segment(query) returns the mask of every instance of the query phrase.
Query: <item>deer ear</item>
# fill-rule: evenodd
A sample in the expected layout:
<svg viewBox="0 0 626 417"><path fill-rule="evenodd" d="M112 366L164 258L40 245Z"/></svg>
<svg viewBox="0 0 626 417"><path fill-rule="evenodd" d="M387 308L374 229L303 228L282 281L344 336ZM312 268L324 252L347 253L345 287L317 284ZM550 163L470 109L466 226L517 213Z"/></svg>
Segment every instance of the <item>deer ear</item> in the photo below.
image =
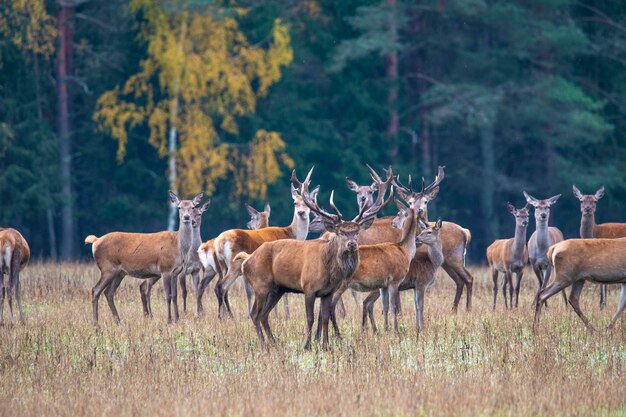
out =
<svg viewBox="0 0 626 417"><path fill-rule="evenodd" d="M211 203L211 201L210 199L202 205L200 209L202 213L208 210L209 207Z"/></svg>
<svg viewBox="0 0 626 417"><path fill-rule="evenodd" d="M436 186L436 187L426 194L426 196L430 202L431 201L434 200L437 196L439 192L440 189L439 186Z"/></svg>
<svg viewBox="0 0 626 417"><path fill-rule="evenodd" d="M428 228L428 226L425 222L424 223L422 219L418 219L418 223L420 228L420 230L424 230Z"/></svg>
<svg viewBox="0 0 626 417"><path fill-rule="evenodd" d="M348 177L347 176L345 180L347 186L351 191L358 192L358 186L355 181L354 181Z"/></svg>
<svg viewBox="0 0 626 417"><path fill-rule="evenodd" d="M201 192L193 198L192 201L194 205L194 206L198 206L201 202L204 196L204 194L205 193Z"/></svg>
<svg viewBox="0 0 626 417"><path fill-rule="evenodd" d="M359 223L359 227L360 231L366 230L367 229L371 226L376 218L375 216L372 216Z"/></svg>
<svg viewBox="0 0 626 417"><path fill-rule="evenodd" d="M536 205L538 201L537 199L531 196L527 193L524 190L523 193L526 199L526 201L534 207L536 207Z"/></svg>
<svg viewBox="0 0 626 417"><path fill-rule="evenodd" d="M323 216L321 220L324 227L328 232L336 233L336 226L335 222L330 219L325 218Z"/></svg>
<svg viewBox="0 0 626 417"><path fill-rule="evenodd" d="M442 226L442 219L440 218L439 217L437 221L434 229L436 230L440 230Z"/></svg>
<svg viewBox="0 0 626 417"><path fill-rule="evenodd" d="M316 201L320 188L319 184L318 186L313 189L310 193L310 196L313 201Z"/></svg>
<svg viewBox="0 0 626 417"><path fill-rule="evenodd" d="M297 196L299 195L297 189L293 186L295 185L291 184L291 192L292 198L295 202Z"/></svg>
<svg viewBox="0 0 626 417"><path fill-rule="evenodd" d="M514 215L515 215L517 210L516 209L509 201L507 204L507 207L508 211Z"/></svg>
<svg viewBox="0 0 626 417"><path fill-rule="evenodd" d="M573 193L576 198L580 200L583 196L579 189L575 186L577 185L572 185L572 187Z"/></svg>
<svg viewBox="0 0 626 417"><path fill-rule="evenodd" d="M173 204L178 205L180 201L178 197L174 192L170 190L169 193L170 200Z"/></svg>
<svg viewBox="0 0 626 417"><path fill-rule="evenodd" d="M561 196L561 194L559 194L549 198L547 201L549 205L556 203Z"/></svg>
<svg viewBox="0 0 626 417"><path fill-rule="evenodd" d="M271 210L270 203L268 202L266 202L264 207L264 211L267 215L269 218Z"/></svg>
<svg viewBox="0 0 626 417"><path fill-rule="evenodd" d="M597 200L601 199L604 195L605 190L603 185L601 188L597 190L594 196L596 200Z"/></svg>
<svg viewBox="0 0 626 417"><path fill-rule="evenodd" d="M250 217L255 217L257 214L258 216L258 211L248 204L246 203L245 205L247 212Z"/></svg>
<svg viewBox="0 0 626 417"><path fill-rule="evenodd" d="M405 211L406 209L406 207L398 200L400 199L394 199L394 201L397 207L399 212L401 213Z"/></svg>

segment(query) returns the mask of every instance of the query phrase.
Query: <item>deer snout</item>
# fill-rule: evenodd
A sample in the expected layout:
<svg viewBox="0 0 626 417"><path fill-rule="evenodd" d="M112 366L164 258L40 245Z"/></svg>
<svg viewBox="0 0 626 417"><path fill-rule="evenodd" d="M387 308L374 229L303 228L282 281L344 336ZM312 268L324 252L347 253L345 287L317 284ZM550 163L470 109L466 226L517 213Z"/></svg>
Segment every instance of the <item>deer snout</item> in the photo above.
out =
<svg viewBox="0 0 626 417"><path fill-rule="evenodd" d="M298 216L303 217L304 217L305 213L305 211L304 210L301 210L297 211Z"/></svg>
<svg viewBox="0 0 626 417"><path fill-rule="evenodd" d="M353 252L357 250L358 246L356 241L349 241L347 244L347 246L348 250Z"/></svg>
<svg viewBox="0 0 626 417"><path fill-rule="evenodd" d="M363 204L366 200L366 197L365 196L361 196L360 199L360 200Z"/></svg>
<svg viewBox="0 0 626 417"><path fill-rule="evenodd" d="M547 218L547 214L545 213L543 213L539 216L543 219L546 219Z"/></svg>
<svg viewBox="0 0 626 417"><path fill-rule="evenodd" d="M184 216L183 214L183 220L188 221L189 221L191 217L190 216L189 214L185 214Z"/></svg>
<svg viewBox="0 0 626 417"><path fill-rule="evenodd" d="M523 220L522 222L522 226L527 226L528 224L528 220Z"/></svg>

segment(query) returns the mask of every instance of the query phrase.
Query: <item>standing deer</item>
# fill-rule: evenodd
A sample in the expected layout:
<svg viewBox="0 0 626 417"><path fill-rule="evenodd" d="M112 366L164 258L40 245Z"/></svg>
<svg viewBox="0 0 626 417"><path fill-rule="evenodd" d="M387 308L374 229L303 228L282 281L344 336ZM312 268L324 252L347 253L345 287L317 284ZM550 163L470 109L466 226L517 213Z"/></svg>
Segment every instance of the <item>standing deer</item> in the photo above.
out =
<svg viewBox="0 0 626 417"><path fill-rule="evenodd" d="M599 238L612 239L626 237L626 223L611 223L595 224L595 213L598 200L603 197L605 191L603 186L596 191L594 195L583 195L577 187L573 184L573 192L575 196L580 202L581 215L580 238ZM600 285L600 308L603 310L606 304L607 289L607 285Z"/></svg>
<svg viewBox="0 0 626 417"><path fill-rule="evenodd" d="M308 192L308 181L300 188L303 202L314 212L322 216L326 230L333 232L328 238L304 241L294 240L281 240L265 243L250 255L241 252L235 257L242 261L241 270L253 287L255 298L251 316L260 341L264 343L265 339L263 329L270 340L274 340L268 321L269 314L285 292L304 293L307 321L307 328L304 349L309 350L311 346L311 331L314 319L314 304L317 297L322 297L322 313L328 314L332 294L342 282L353 274L359 263L359 251L358 234L371 225L377 213L384 204L383 198L386 188L380 192L375 203L370 207L364 206L352 221L345 221L333 201L334 193L331 193L331 207L337 214L331 214L322 210ZM328 317L322 317L325 324L323 344L328 346Z"/></svg>
<svg viewBox="0 0 626 417"><path fill-rule="evenodd" d="M558 292L572 285L569 299L569 303L586 326L589 331L596 331L580 309L579 300L585 281L601 284L622 284L620 298L618 306L607 329L613 329L617 319L626 306L626 244L626 239L569 239L549 247L548 256L555 270L555 280L540 291L536 305L534 324L535 331L539 322L542 305L545 301Z"/></svg>
<svg viewBox="0 0 626 417"><path fill-rule="evenodd" d="M441 231L442 247L445 262L441 265L444 270L456 284L456 291L453 303L453 312L457 311L464 286L466 289L466 309L471 309L471 303L473 283L473 277L465 267L465 255L467 247L471 240L471 234L469 230L451 222L443 222ZM422 178L422 189L418 192L412 190L410 179L407 186L401 184L399 178L393 183L398 193L404 200L408 202L410 207L415 209L419 218L424 222L428 223L428 203L436 198L439 191L439 185L444 178L444 167L440 166L435 181L426 187ZM426 252L426 248L421 247L417 250Z"/></svg>
<svg viewBox="0 0 626 417"><path fill-rule="evenodd" d="M414 291L414 297L416 321L416 326L418 331L423 328L423 316L424 296L425 290L433 284L436 278L436 272L443 262L443 254L441 245L440 230L442 226L441 218L432 226L421 223L422 232L415 238L416 244L421 245L423 244L428 246L428 253L416 252L410 264L409 271L405 279L401 283L399 287L399 291L405 291L411 289ZM380 295L380 291L373 291L365 300L363 304L362 327L362 331L366 330L368 315L374 332L377 332L373 311L374 304Z"/></svg>
<svg viewBox="0 0 626 417"><path fill-rule="evenodd" d="M214 261L219 277L215 290L219 305L218 317L222 319L225 309L224 299L229 288L240 274L233 275L235 279L229 280L227 284L224 278L226 273L231 269L233 257L240 252L253 253L262 243L283 239L295 239L302 240L306 239L308 232L310 210L303 200L297 189L291 184L291 192L294 203L294 212L291 224L285 227L269 227L257 230L250 230L234 229L223 232L214 240ZM298 181L294 170L292 174L292 182L300 186L304 184ZM311 168L304 182L309 183L313 168ZM233 270L234 273L240 270Z"/></svg>
<svg viewBox="0 0 626 417"><path fill-rule="evenodd" d="M27 242L18 230L11 228L4 228L0 230L0 324L3 324L3 313L5 296L8 296L9 318L10 323L13 324L14 320L13 315L13 294L15 296L19 312L20 323L25 324L25 318L22 305L21 297L20 272L24 269L30 258L30 250ZM5 272L8 276L8 281L5 285L4 278Z"/></svg>
<svg viewBox="0 0 626 417"><path fill-rule="evenodd" d="M99 280L92 290L93 323L98 324L98 303L100 295L106 288L106 297L112 314L116 322L121 322L114 301L114 295L123 278L128 275L141 279L162 277L167 304L167 319L169 323L179 318L177 299L177 284L176 277L184 271L186 258L191 247L192 239L191 221L193 210L202 201L203 193L199 194L191 200L180 200L176 194L170 191L170 201L178 207L179 217L179 228L177 232L137 233L111 232L99 238L93 235L88 236L85 240L85 244L93 244L92 251L95 260L101 274Z"/></svg>
<svg viewBox="0 0 626 417"><path fill-rule="evenodd" d="M547 252L550 246L564 240L563 234L557 227L548 227L550 212L550 207L560 198L561 194L552 197L544 200L539 200L531 196L524 191L523 193L527 202L534 207L534 214L536 222L536 230L531 236L528 242L529 261L532 266L539 283L539 287L536 294L535 300L538 295L540 290L546 286L551 274L552 266L547 256ZM565 300L565 294L563 296Z"/></svg>
<svg viewBox="0 0 626 417"><path fill-rule="evenodd" d="M528 204L524 207L520 209L516 209L511 203L507 203L507 207L509 211L515 218L515 230L514 237L509 239L500 239L495 241L487 248L486 255L489 265L492 271L493 285L493 308L495 311L498 287L497 282L499 273L504 273L504 278L502 288L505 307L508 308L506 292L507 284L509 287L510 306L513 307L513 285L512 276L515 272L517 280L515 287L515 307L518 307L518 301L521 281L523 276L523 270L528 261L528 250L526 244L526 233L529 220L529 215Z"/></svg>
<svg viewBox="0 0 626 417"><path fill-rule="evenodd" d="M210 283L217 273L217 269L215 265L213 254L214 248L214 239L211 239L200 246L197 250L198 255L203 267L204 273L197 295L197 314L199 315L203 312L202 299L203 295L207 287ZM271 211L270 203L266 201L264 211L258 211L246 203L246 210L250 216L250 220L246 225L248 229L255 230L265 228L269 226L269 218ZM224 301L225 306L230 315L232 313L227 295L226 295ZM245 288L248 296L248 289L247 282Z"/></svg>
<svg viewBox="0 0 626 417"><path fill-rule="evenodd" d="M192 209L191 218L192 234L190 248L185 260L185 269L179 276L179 280L183 302L183 311L187 311L187 304L186 302L187 296L186 275L191 275L195 294L199 292L199 278L202 264L195 248L202 244L201 233L201 226L202 214L207 211L211 201L207 201L200 207L196 207ZM145 316L152 317L151 302L151 290L153 286L160 278L160 276L145 280L141 283L139 288Z"/></svg>

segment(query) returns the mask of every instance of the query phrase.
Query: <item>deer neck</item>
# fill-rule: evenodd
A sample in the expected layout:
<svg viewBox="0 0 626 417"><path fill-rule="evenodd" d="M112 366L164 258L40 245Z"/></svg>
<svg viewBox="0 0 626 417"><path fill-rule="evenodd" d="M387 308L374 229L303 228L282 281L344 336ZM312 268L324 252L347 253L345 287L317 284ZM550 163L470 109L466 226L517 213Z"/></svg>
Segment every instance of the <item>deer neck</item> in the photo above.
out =
<svg viewBox="0 0 626 417"><path fill-rule="evenodd" d="M191 223L186 223L180 222L178 233L178 243L179 253L183 254L187 254L192 245L192 240L193 240L192 236L193 232L192 228Z"/></svg>
<svg viewBox="0 0 626 417"><path fill-rule="evenodd" d="M197 253L196 251L202 244L203 243L201 238L200 229L200 223L196 228L192 228L192 233L189 251L192 256L196 255L197 257Z"/></svg>
<svg viewBox="0 0 626 417"><path fill-rule="evenodd" d="M589 215L581 215L580 234L580 238L593 238L594 231L595 225L595 216L593 213Z"/></svg>
<svg viewBox="0 0 626 417"><path fill-rule="evenodd" d="M416 244L415 239L418 225L417 216L414 212L411 212L409 218L405 221L403 229L403 234L401 242L400 242L403 247L407 248L411 259L414 257L416 250Z"/></svg>
<svg viewBox="0 0 626 417"><path fill-rule="evenodd" d="M524 254L524 250L526 243L526 233L527 227L523 226L516 225L513 246L513 259L522 259Z"/></svg>
<svg viewBox="0 0 626 417"><path fill-rule="evenodd" d="M293 218L289 228L294 239L299 240L304 240L307 238L309 226L309 220L308 216L304 221L294 212Z"/></svg>
<svg viewBox="0 0 626 417"><path fill-rule="evenodd" d="M444 260L444 256L442 250L442 244L441 239L439 236L434 244L428 246L428 255L431 262L436 268L442 265Z"/></svg>
<svg viewBox="0 0 626 417"><path fill-rule="evenodd" d="M536 221L536 246L540 254L541 253L546 253L550 245L549 233L548 226L548 220L540 222L541 221Z"/></svg>
<svg viewBox="0 0 626 417"><path fill-rule="evenodd" d="M351 276L357 268L360 260L359 255L359 251L349 252L344 251L339 243L339 239L335 234L326 244L325 250L323 252L323 263L327 266L330 279L342 280Z"/></svg>

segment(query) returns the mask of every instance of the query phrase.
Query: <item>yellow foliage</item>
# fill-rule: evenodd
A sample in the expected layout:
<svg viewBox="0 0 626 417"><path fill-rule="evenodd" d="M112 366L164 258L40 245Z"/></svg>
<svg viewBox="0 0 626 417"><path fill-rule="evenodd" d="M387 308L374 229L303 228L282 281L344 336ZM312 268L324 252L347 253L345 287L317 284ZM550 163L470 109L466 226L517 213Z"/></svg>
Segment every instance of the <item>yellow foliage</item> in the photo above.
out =
<svg viewBox="0 0 626 417"><path fill-rule="evenodd" d="M44 0L10 0L0 6L0 35L10 39L14 45L24 52L35 54L48 58L54 53L57 34L55 19L46 13Z"/></svg>
<svg viewBox="0 0 626 417"><path fill-rule="evenodd" d="M177 133L179 147L176 154L180 189L192 193L204 190L211 195L218 180L232 173L236 183L249 185L236 187L236 193L244 192L256 196L265 196L265 186L258 181L272 182L278 178L281 164L289 166L292 162L284 150L285 144L277 133L259 130L253 138L248 153L220 141L219 130L235 136L239 134L238 118L255 112L257 99L267 94L271 85L280 79L282 68L290 63L293 58L288 28L279 18L274 21L272 40L267 48L251 44L240 30L236 18L229 16L224 17L217 6L208 6L201 12L174 11L164 8L159 0L131 0L131 11L142 15L139 38L147 44L147 58L141 62L141 71L128 79L122 88L116 88L100 96L94 119L118 141L118 160L123 161L129 129L146 123L150 131L149 141L163 157L168 155L168 138L172 130ZM245 14L245 10L230 4L238 17ZM237 168L238 161L244 161L245 169Z"/></svg>

